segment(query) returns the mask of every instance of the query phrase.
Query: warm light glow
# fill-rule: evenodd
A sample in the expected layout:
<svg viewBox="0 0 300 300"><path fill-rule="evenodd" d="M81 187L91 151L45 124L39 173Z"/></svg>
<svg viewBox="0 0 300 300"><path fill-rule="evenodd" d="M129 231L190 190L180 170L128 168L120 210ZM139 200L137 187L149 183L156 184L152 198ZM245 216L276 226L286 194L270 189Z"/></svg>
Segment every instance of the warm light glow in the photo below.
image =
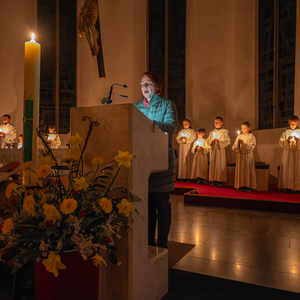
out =
<svg viewBox="0 0 300 300"><path fill-rule="evenodd" d="M291 134L287 137L288 139L290 135L292 137L291 140L293 142L295 142L295 137L298 138L299 138L299 135L297 131L292 131Z"/></svg>
<svg viewBox="0 0 300 300"><path fill-rule="evenodd" d="M239 134L237 135L240 135L240 131L236 132Z"/></svg>
<svg viewBox="0 0 300 300"><path fill-rule="evenodd" d="M55 139L55 135L53 134L49 134L48 139L49 140L54 140Z"/></svg>
<svg viewBox="0 0 300 300"><path fill-rule="evenodd" d="M220 133L218 132L213 132L213 138L215 139L219 139L220 137Z"/></svg>
<svg viewBox="0 0 300 300"><path fill-rule="evenodd" d="M211 259L214 260L216 260L217 256L216 250L214 247L212 250L212 254L211 252L212 256Z"/></svg>
<svg viewBox="0 0 300 300"><path fill-rule="evenodd" d="M31 33L31 42L35 42L35 34L33 33Z"/></svg>
<svg viewBox="0 0 300 300"><path fill-rule="evenodd" d="M291 135L292 137L296 137L299 138L299 134L295 131L292 131Z"/></svg>
<svg viewBox="0 0 300 300"><path fill-rule="evenodd" d="M197 141L196 142L196 146L203 147L203 140L201 139Z"/></svg>
<svg viewBox="0 0 300 300"><path fill-rule="evenodd" d="M182 138L183 137L186 137L187 139L188 135L188 134L183 132L184 133L181 133Z"/></svg>

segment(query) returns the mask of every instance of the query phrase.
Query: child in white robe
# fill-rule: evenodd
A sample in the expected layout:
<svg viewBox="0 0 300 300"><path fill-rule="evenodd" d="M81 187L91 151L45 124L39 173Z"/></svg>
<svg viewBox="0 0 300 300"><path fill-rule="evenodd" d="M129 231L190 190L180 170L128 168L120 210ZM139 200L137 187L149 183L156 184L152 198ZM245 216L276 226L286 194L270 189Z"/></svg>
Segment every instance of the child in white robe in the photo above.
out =
<svg viewBox="0 0 300 300"><path fill-rule="evenodd" d="M187 180L191 179L191 175L192 157L191 148L192 144L196 139L196 134L195 130L191 128L191 124L190 120L186 119L183 121L183 125L184 129L181 130L178 134L176 138L176 140L179 145L179 152L178 173L178 179Z"/></svg>
<svg viewBox="0 0 300 300"><path fill-rule="evenodd" d="M206 139L204 139L205 133L205 129L199 129L197 132L197 136L198 136L197 140L193 143L192 151L193 155L193 159L191 175L191 179L198 179L197 183L202 184L207 184L208 176L208 155L210 148L210 147L207 143Z"/></svg>
<svg viewBox="0 0 300 300"><path fill-rule="evenodd" d="M232 148L236 153L236 157L235 178L234 187L239 191L250 192L254 189L257 189L257 184L253 151L256 146L256 140L255 136L251 132L251 126L249 122L244 122L241 126L242 134L238 134L238 135L232 147Z"/></svg>
<svg viewBox="0 0 300 300"><path fill-rule="evenodd" d="M19 140L17 148L20 149L22 148L23 134L20 134L19 136Z"/></svg>
<svg viewBox="0 0 300 300"><path fill-rule="evenodd" d="M229 131L222 128L223 123L223 119L219 116L214 119L215 129L211 131L207 139L208 144L211 145L210 156L209 180L214 182L210 186L220 187L224 187L223 183L227 181L226 168L226 157L225 148L229 145L231 141L229 135Z"/></svg>
<svg viewBox="0 0 300 300"><path fill-rule="evenodd" d="M61 141L60 136L56 133L55 126L54 124L50 124L48 127L49 134L48 137L47 141L50 145L51 148L57 148L61 145Z"/></svg>
<svg viewBox="0 0 300 300"><path fill-rule="evenodd" d="M300 191L300 143L299 139L300 135L300 129L298 128L299 122L298 116L294 115L288 119L289 127L282 134L280 139L279 144L283 149L283 152L281 160L279 177L278 182L278 188L283 192L289 192Z"/></svg>

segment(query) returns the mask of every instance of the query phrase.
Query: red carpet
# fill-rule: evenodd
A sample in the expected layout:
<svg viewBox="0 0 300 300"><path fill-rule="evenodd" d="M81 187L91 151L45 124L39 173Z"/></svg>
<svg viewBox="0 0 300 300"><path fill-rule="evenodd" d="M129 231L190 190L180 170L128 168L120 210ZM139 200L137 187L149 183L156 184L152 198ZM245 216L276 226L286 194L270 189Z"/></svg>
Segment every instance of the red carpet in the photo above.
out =
<svg viewBox="0 0 300 300"><path fill-rule="evenodd" d="M277 186L271 185L269 191L253 191L250 193L240 192L232 187L227 187L219 188L208 185L203 185L192 183L180 182L176 182L173 194L184 194L184 203L189 204L209 206L213 206L235 208L245 208L249 209L273 211L296 213L300 213L300 194L288 193L282 193L277 191ZM194 190L196 193L190 192Z"/></svg>

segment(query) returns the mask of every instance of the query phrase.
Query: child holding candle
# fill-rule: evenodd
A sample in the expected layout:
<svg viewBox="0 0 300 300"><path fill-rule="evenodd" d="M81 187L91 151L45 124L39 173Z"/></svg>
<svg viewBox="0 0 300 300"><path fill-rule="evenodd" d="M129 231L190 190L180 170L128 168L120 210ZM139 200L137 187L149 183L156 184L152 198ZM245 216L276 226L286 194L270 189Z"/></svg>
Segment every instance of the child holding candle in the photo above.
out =
<svg viewBox="0 0 300 300"><path fill-rule="evenodd" d="M16 137L16 128L11 124L10 123L11 118L10 115L6 114L4 114L3 117L3 123L4 124L0 125L0 131L1 143L0 148L7 148L6 143L14 143L14 141Z"/></svg>
<svg viewBox="0 0 300 300"><path fill-rule="evenodd" d="M226 157L225 148L229 145L231 141L229 135L229 130L222 128L223 122L222 117L218 116L214 119L215 130L211 131L208 137L207 142L211 146L210 155L209 180L214 182L210 186L219 187L224 187L223 182L227 182L226 167Z"/></svg>
<svg viewBox="0 0 300 300"><path fill-rule="evenodd" d="M241 126L242 134L238 134L238 135L232 147L232 148L236 153L236 158L235 179L234 186L238 191L251 192L252 189L257 189L257 185L255 168L255 164L254 160L253 151L256 146L256 140L255 136L251 132L251 126L249 122L244 122Z"/></svg>
<svg viewBox="0 0 300 300"><path fill-rule="evenodd" d="M61 141L59 135L56 133L55 126L54 124L50 124L48 127L49 134L48 137L47 142L50 144L51 148L57 148L61 145Z"/></svg>
<svg viewBox="0 0 300 300"><path fill-rule="evenodd" d="M179 152L178 173L178 179L187 180L191 179L191 172L192 158L191 147L196 138L196 132L191 128L191 124L190 120L186 119L184 120L183 121L183 127L184 127L178 134L176 138L176 140L179 145Z"/></svg>
<svg viewBox="0 0 300 300"><path fill-rule="evenodd" d="M197 136L198 136L197 140L193 143L192 151L193 155L193 159L191 175L191 179L198 179L197 183L203 184L207 184L208 176L208 153L210 149L210 147L207 143L206 139L204 139L205 133L205 129L199 129L197 132Z"/></svg>
<svg viewBox="0 0 300 300"><path fill-rule="evenodd" d="M300 135L299 122L299 116L293 115L288 119L289 127L282 134L280 138L279 145L283 148L283 152L281 160L279 177L278 182L278 188L283 192L287 192L300 191L300 144L299 139Z"/></svg>
<svg viewBox="0 0 300 300"><path fill-rule="evenodd" d="M16 148L21 149L22 148L23 136L23 134L20 134L19 137L18 147Z"/></svg>

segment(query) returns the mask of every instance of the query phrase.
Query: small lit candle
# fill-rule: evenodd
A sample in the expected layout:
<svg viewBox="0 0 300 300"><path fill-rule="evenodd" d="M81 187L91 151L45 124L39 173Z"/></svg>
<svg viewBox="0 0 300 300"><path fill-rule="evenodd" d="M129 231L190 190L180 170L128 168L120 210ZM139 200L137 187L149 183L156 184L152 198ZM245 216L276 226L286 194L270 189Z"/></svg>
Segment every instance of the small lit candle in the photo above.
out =
<svg viewBox="0 0 300 300"><path fill-rule="evenodd" d="M196 141L196 146L203 147L203 139L199 139L201 140Z"/></svg>
<svg viewBox="0 0 300 300"><path fill-rule="evenodd" d="M5 128L1 129L3 130L0 129L0 132L7 133L7 129Z"/></svg>
<svg viewBox="0 0 300 300"><path fill-rule="evenodd" d="M55 139L55 135L53 134L49 134L48 139L49 140L51 141Z"/></svg>
<svg viewBox="0 0 300 300"><path fill-rule="evenodd" d="M288 139L291 135L292 138L289 140L294 143L295 141L296 143L295 137L298 138L299 138L299 134L295 131L292 131L290 135L289 134Z"/></svg>
<svg viewBox="0 0 300 300"><path fill-rule="evenodd" d="M237 134L240 135L240 131L237 131Z"/></svg>
<svg viewBox="0 0 300 300"><path fill-rule="evenodd" d="M36 129L39 124L39 101L40 79L40 72L41 46L34 40L36 35L32 34L31 36L31 40L25 43L24 80L24 111L23 138L24 143L23 148L23 162L32 161L31 167L36 170L38 153L37 150L37 136Z"/></svg>
<svg viewBox="0 0 300 300"><path fill-rule="evenodd" d="M181 135L182 137L186 137L187 139L188 135L188 134L183 132Z"/></svg>

